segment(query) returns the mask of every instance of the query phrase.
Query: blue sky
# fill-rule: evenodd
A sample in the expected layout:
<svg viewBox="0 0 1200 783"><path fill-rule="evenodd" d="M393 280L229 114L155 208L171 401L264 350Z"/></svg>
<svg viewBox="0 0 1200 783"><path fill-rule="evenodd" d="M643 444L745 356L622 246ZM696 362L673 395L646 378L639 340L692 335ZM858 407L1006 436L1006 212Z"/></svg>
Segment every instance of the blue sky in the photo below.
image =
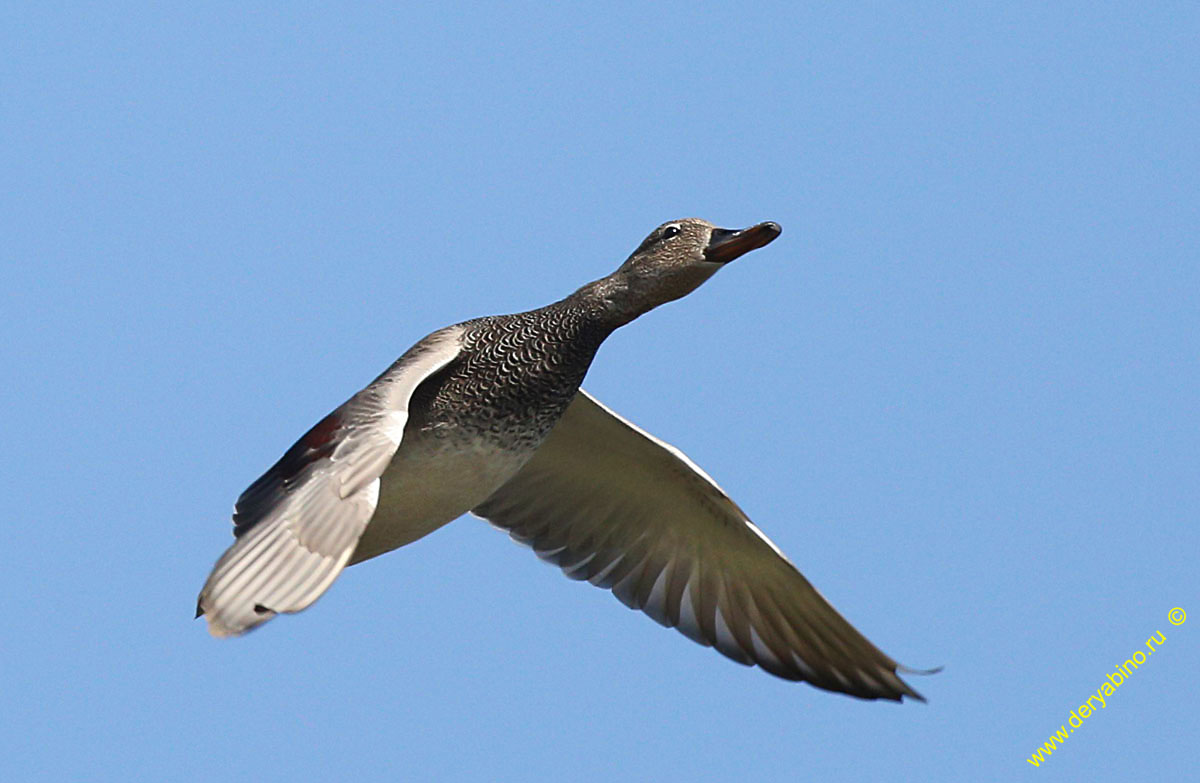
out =
<svg viewBox="0 0 1200 783"><path fill-rule="evenodd" d="M735 780L1177 780L1194 771L1199 667L1200 307L1200 14L1194 4L756 4L513 4L485 6L27 4L0 10L0 189L5 437L8 560L2 579L0 770L8 780ZM192 616L196 592L229 539L231 501L305 430L428 331L469 317L538 307L615 268L655 224L691 214L734 228L770 218L785 227L778 242L731 265L697 292L622 329L604 346L585 384L603 402L682 449L709 471L858 628L906 665L946 669L913 681L929 704L861 703L740 667L559 574L478 520L462 519L410 547L348 571L316 606L235 641L216 642ZM1154 632L1167 641L1036 771L1026 760ZM1192 611L1189 623L1168 624L1171 607Z"/></svg>

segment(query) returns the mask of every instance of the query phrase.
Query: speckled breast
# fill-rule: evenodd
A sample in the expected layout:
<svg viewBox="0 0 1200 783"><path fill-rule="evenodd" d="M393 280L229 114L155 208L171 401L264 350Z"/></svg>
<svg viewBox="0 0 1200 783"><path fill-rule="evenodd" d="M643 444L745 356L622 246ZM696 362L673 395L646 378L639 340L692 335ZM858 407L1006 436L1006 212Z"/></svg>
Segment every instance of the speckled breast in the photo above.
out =
<svg viewBox="0 0 1200 783"><path fill-rule="evenodd" d="M415 541L480 504L521 469L544 440L576 394L599 345L610 331L592 325L584 315L571 311L551 312L541 311L480 319L464 324L463 351L459 358L420 385L410 400L409 420L401 445L382 478L379 504L351 561L358 562Z"/></svg>

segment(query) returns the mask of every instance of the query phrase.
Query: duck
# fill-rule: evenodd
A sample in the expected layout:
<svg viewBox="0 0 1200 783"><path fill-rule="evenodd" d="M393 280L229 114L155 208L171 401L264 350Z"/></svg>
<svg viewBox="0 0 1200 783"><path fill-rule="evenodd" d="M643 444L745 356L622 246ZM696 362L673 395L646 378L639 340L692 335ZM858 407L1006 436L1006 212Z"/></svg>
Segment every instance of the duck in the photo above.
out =
<svg viewBox="0 0 1200 783"><path fill-rule="evenodd" d="M898 675L919 671L898 665L848 622L714 480L684 453L623 418L580 387L597 351L608 335L653 309L691 293L728 263L777 239L783 229L770 221L731 231L695 217L667 222L655 228L613 273L588 283L559 301L527 312L476 318L435 331L415 344L378 377L314 425L237 498L233 516L234 543L218 558L199 595L197 609L214 637L239 636L281 614L300 613L327 591L345 568L402 547L469 513L492 524L570 577L609 590L626 605L741 664L759 667L774 676L867 700L925 699Z"/></svg>

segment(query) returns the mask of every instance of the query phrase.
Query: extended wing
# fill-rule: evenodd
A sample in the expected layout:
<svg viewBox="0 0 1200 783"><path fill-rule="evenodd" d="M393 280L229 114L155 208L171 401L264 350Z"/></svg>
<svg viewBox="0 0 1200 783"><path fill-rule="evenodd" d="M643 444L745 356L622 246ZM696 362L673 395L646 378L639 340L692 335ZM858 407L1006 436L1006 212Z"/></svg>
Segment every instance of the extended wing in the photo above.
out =
<svg viewBox="0 0 1200 783"><path fill-rule="evenodd" d="M545 442L517 475L474 510L571 576L611 590L622 602L745 665L756 664L777 676L868 699L923 698L896 675L897 664L852 627L708 476L678 450L635 427L581 391Z"/></svg>
<svg viewBox="0 0 1200 783"><path fill-rule="evenodd" d="M235 543L220 557L199 596L198 614L206 614L212 635L222 637L244 633L280 613L298 612L311 604L330 586L346 564L377 506L380 478L402 441L412 391L423 381L455 359L462 348L458 328L439 331L419 342L378 378L314 426L281 459L239 497L235 507Z"/></svg>

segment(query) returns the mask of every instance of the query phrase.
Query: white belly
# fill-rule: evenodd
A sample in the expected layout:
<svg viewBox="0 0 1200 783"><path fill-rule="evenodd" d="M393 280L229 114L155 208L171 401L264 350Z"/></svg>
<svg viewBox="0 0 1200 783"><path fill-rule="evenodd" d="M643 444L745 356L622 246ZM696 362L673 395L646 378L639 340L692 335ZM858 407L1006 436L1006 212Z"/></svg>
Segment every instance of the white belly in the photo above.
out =
<svg viewBox="0 0 1200 783"><path fill-rule="evenodd" d="M417 431L408 431L396 455L382 477L378 506L362 537L350 562L356 563L413 542L460 516L479 504L510 479L534 453L516 454L481 442L465 446L450 439L438 439Z"/></svg>

